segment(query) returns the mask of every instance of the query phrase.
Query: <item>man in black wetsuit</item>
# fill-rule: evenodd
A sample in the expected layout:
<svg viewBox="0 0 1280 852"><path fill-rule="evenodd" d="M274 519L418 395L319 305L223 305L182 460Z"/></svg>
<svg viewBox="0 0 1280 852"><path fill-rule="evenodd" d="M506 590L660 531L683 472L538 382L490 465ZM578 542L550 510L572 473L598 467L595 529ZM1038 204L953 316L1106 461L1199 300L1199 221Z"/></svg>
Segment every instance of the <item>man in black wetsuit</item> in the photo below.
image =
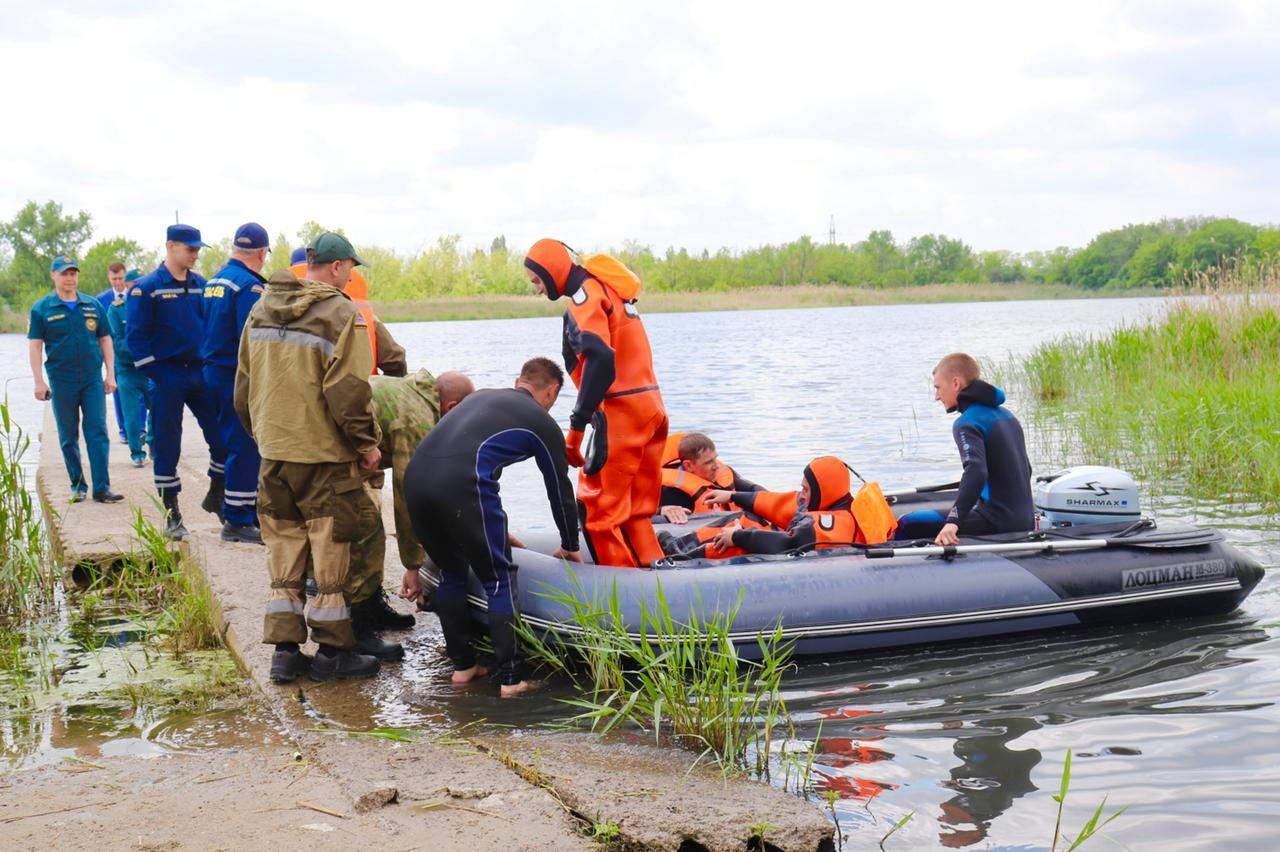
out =
<svg viewBox="0 0 1280 852"><path fill-rule="evenodd" d="M489 673L477 663L471 640L471 617L467 600L468 568L476 573L488 598L489 628L503 697L519 694L535 686L523 678L514 621L517 615L517 592L506 518L500 498L498 482L504 467L533 457L541 470L562 545L552 556L580 562L575 494L568 477L564 435L548 413L563 386L564 372L548 358L535 358L525 363L513 389L482 389L468 396L431 430L415 452L405 473L405 496L415 535L441 573L440 585L432 598L444 632L447 652L454 666L453 683L463 684ZM405 593L412 598L422 590L415 571L405 575Z"/></svg>
<svg viewBox="0 0 1280 852"><path fill-rule="evenodd" d="M945 517L933 509L913 512L901 517L895 539L933 538L937 545L957 545L959 534L974 535L1033 530L1034 508L1030 482L1031 472L1023 431L1017 418L1003 406L1005 392L981 380L977 361L963 352L945 356L932 371L936 398L948 412L961 411L952 429L964 468L955 503Z"/></svg>

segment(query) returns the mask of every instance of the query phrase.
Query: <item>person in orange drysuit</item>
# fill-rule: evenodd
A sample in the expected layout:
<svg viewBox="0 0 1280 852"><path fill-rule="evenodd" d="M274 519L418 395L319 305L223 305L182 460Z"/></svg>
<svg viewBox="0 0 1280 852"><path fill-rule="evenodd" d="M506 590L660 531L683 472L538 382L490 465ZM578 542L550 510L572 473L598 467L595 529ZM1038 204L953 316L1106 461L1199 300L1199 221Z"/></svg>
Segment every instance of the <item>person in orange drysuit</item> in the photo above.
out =
<svg viewBox="0 0 1280 852"><path fill-rule="evenodd" d="M381 374L394 377L405 377L408 371L406 351L395 341L386 327L376 316L368 299L368 282L358 268L352 270L351 278L343 291L351 300L365 320L367 328L375 366L373 375ZM290 270L301 280L307 277L307 248L294 249L290 259L291 263Z"/></svg>
<svg viewBox="0 0 1280 852"><path fill-rule="evenodd" d="M563 351L566 367L579 391L565 443L569 463L580 468L578 498L588 545L595 563L623 567L645 566L664 557L650 519L659 507L662 456L668 431L668 419L653 368L651 346L633 300L640 282L626 293L588 272L559 240L541 239L532 246L523 262L537 291L554 301L566 295L570 300L563 321ZM592 423L594 431L588 462L581 451L586 424Z"/></svg>
<svg viewBox="0 0 1280 852"><path fill-rule="evenodd" d="M705 493L717 489L733 491L760 491L764 488L741 477L728 465L720 461L714 442L705 434L698 432L668 434L662 462L662 486L660 502L660 512L667 522L678 524L688 523L690 513L702 513L723 510L722 506L706 501Z"/></svg>

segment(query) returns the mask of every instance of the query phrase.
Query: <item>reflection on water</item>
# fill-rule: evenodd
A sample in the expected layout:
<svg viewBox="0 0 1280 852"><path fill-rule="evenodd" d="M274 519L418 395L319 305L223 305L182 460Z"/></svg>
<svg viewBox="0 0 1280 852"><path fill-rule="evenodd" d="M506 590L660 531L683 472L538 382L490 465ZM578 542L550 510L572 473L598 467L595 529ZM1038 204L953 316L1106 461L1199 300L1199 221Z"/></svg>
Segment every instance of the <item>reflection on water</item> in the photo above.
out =
<svg viewBox="0 0 1280 852"><path fill-rule="evenodd" d="M888 847L1046 848L1051 840L1062 764L1068 748L1075 752L1067 824L1077 830L1106 794L1110 808L1130 808L1106 833L1131 848L1254 849L1274 847L1274 816L1280 809L1280 711L1280 587L1267 576L1239 612L1231 617L948 645L806 662L784 683L801 739L816 743L811 788L838 794L837 812L845 831L867 830L850 848L867 848L909 811L915 814ZM933 400L928 373L941 355L963 349L994 365L1063 334L1099 332L1158 312L1156 299L955 305L927 305L655 316L645 318L673 428L707 430L724 458L745 476L773 488L794 487L804 464L816 455L835 453L887 487L952 480L958 471L950 419ZM436 621L426 615L407 640L409 659L372 681L310 688L308 710L318 721L350 728L411 727L436 733L477 721L531 729L567 717L562 689L502 702L491 684L459 689L449 684ZM393 325L392 331L408 351L411 366L468 371L480 386L509 386L526 357L559 354L559 319ZM1280 537L1271 520L1222 501L1192 502L1179 495L1176 482L1142 487L1147 508L1161 520L1212 523L1266 566L1277 564ZM536 468L522 464L504 474L503 500L515 528L550 528L550 515ZM1031 441L1037 473L1068 463L1115 463L1113 459L1082 458L1078 447ZM0 347L4 375L25 375L25 341L9 335ZM147 738L120 730L119 712L95 715L103 738ZM575 399L566 391L552 413L564 424ZM1009 406L1030 423L1031 402L1013 396ZM146 728L181 741L180 722ZM33 425L40 406L24 402L18 416ZM29 388L15 383L14 396L29 395Z"/></svg>

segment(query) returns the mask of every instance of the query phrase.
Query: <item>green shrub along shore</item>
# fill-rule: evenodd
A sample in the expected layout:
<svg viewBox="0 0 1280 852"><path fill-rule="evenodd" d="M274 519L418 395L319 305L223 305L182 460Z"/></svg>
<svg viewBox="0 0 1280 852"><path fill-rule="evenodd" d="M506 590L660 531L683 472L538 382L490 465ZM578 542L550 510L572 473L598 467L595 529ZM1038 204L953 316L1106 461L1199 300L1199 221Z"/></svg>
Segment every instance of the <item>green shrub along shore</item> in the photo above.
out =
<svg viewBox="0 0 1280 852"><path fill-rule="evenodd" d="M1151 482L1176 482L1176 489L1192 499L1229 503L1271 516L1280 515L1280 454L1275 451L1276 424L1280 422L1280 266L1245 262L1220 274L1199 276L1200 295L1172 300L1159 320L1125 327L1103 337L1072 337L1039 347L1022 365L1018 380L1041 402L1036 416L1046 428L1034 430L1045 444L1041 456L1062 464L1087 462L1125 467Z"/></svg>
<svg viewBox="0 0 1280 852"><path fill-rule="evenodd" d="M1224 258L1260 259L1280 254L1280 228L1254 225L1229 218L1194 217L1131 225L1101 233L1081 249L1061 247L1045 251L976 250L961 240L936 233L899 240L888 230L872 230L865 239L847 243L820 243L805 235L786 243L747 248L693 251L672 246L662 250L630 239L615 247L576 246L584 250L606 249L628 264L644 281L643 308L649 312L824 306L1017 298L1062 298L1098 292L1135 293L1183 286L1190 276L1222 265ZM464 246L459 235L442 235L420 250L406 254L364 242L354 233L373 295L389 319L461 319L548 315L556 312L533 297L522 263L524 246L510 246L501 234L482 246ZM65 213L58 202L30 202L0 226L0 329L21 331L29 306L49 289L48 266L54 256L70 253L81 261L81 288L93 294L105 288L106 267L114 260L148 271L158 264L161 245L144 246L123 236L92 241L92 216L87 212ZM265 271L268 275L288 264L291 249L305 244L328 227L308 221L292 239L281 233L276 238ZM203 250L196 269L207 277L223 265L230 250L230 238L204 233L211 246Z"/></svg>

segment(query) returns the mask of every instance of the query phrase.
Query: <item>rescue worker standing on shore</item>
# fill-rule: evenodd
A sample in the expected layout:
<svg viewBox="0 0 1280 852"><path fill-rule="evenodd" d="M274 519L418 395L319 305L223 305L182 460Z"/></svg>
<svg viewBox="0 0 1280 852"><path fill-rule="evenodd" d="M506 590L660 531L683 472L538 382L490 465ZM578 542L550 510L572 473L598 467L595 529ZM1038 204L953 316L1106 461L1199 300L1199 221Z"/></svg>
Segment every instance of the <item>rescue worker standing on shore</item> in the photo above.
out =
<svg viewBox="0 0 1280 852"><path fill-rule="evenodd" d="M342 291L354 267L362 262L345 236L325 232L308 247L308 278L300 281L289 269L275 273L251 312L240 340L233 405L246 431L256 442L262 458L258 492L258 512L262 535L267 546L271 588L264 619L264 642L276 645L270 675L275 682L288 682L307 671L314 680L373 676L379 669L378 659L355 652L350 612L343 595L350 567L351 543L374 522L375 505L364 476L378 469L380 432L373 414L369 376L373 366L364 319ZM304 620L304 582L308 557L313 560L318 592ZM301 651L309 627L320 649L313 660Z"/></svg>
<svg viewBox="0 0 1280 852"><path fill-rule="evenodd" d="M127 325L126 300L134 282L141 278L139 271L135 269L124 274L124 290L107 310L107 320L112 338L115 357L115 371L117 386L116 396L123 401L123 422L133 467L144 467L147 457L146 446L149 442L146 432L146 413L149 407L150 392L147 379L136 368L127 343L126 331Z"/></svg>
<svg viewBox="0 0 1280 852"><path fill-rule="evenodd" d="M351 299L366 321L375 367L373 373L396 377L405 377L408 372L406 351L392 336L387 328L376 316L368 299L368 282L360 271L354 269L350 280L343 289L343 293ZM306 275L305 250L294 250L291 256L291 269L300 279Z"/></svg>
<svg viewBox="0 0 1280 852"><path fill-rule="evenodd" d="M155 271L139 279L130 289L126 304L126 339L136 367L152 382L152 449L154 481L167 513L165 536L180 541L187 533L177 501L183 486L176 470L180 454L184 405L193 412L210 450L209 488L201 507L216 513L221 510L226 450L219 435L213 403L204 386L200 348L203 331L204 293L205 279L193 271L201 247L205 247L198 229L177 223L167 228L165 259Z"/></svg>
<svg viewBox="0 0 1280 852"><path fill-rule="evenodd" d="M381 468L391 470L396 540L405 575L415 577L426 562L425 550L415 536L405 497L405 475L408 464L420 443L438 421L476 388L468 377L458 372L444 372L437 378L424 368L406 377L375 376L370 378L374 413L381 431ZM416 617L391 608L384 589L386 532L382 519L381 494L386 476L380 471L368 481L377 507L376 524L354 542L346 596L351 609L357 651L386 659L403 659L403 646L380 639L375 631L412 629Z"/></svg>
<svg viewBox="0 0 1280 852"><path fill-rule="evenodd" d="M570 464L580 468L578 498L588 545L597 564L628 567L646 566L664 555L650 520L659 507L662 458L668 430L668 419L653 368L650 343L634 303L641 282L621 263L606 255L595 255L578 262L562 242L544 238L533 245L524 261L529 277L538 291L553 301L567 295L570 303L564 315L563 350L566 367L578 389L577 403L571 415L565 450ZM594 431L588 462L582 454L583 431L590 422Z"/></svg>
<svg viewBox="0 0 1280 852"><path fill-rule="evenodd" d="M220 535L222 541L262 544L256 509L257 487L260 459L255 443L242 426L234 408L233 399L240 336L251 310L261 297L266 282L261 273L271 243L266 231L260 224L250 222L239 227L233 236L230 260L206 285L204 290L205 308L201 356L203 360L203 379L216 412L219 434L227 451L225 467L225 488L221 510L223 523Z"/></svg>
<svg viewBox="0 0 1280 852"><path fill-rule="evenodd" d="M101 306L100 317L108 317L110 308L113 303L124 298L127 285L125 264L119 260L110 263L107 270L108 288L96 297ZM128 443L126 421L122 404L122 395L117 382L117 389L113 395L115 414L119 437L123 442ZM113 335L113 346L118 356L120 346ZM142 418L145 420L145 411Z"/></svg>
<svg viewBox="0 0 1280 852"><path fill-rule="evenodd" d="M52 400L60 446L71 484L71 503L83 501L87 494L81 459L79 437L82 423L89 457L94 501L116 503L123 498L111 490L108 469L109 439L106 427L105 394L115 391L113 349L105 315L96 299L78 292L79 267L76 259L60 255L51 262L50 273L54 291L36 302L31 309L27 333L31 371L35 382L35 398L40 401ZM41 355L47 356L43 367L48 374L48 384L43 380Z"/></svg>

